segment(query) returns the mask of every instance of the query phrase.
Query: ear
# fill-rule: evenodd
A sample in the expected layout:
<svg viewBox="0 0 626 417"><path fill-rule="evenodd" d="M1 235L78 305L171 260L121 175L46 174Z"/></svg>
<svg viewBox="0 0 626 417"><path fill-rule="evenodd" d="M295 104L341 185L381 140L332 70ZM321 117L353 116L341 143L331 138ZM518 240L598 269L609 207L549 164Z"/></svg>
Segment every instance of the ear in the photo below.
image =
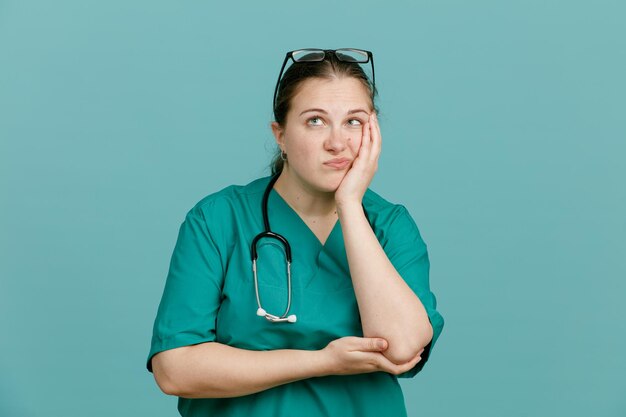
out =
<svg viewBox="0 0 626 417"><path fill-rule="evenodd" d="M271 126L272 132L275 138L276 142L282 150L284 143L284 131L282 127L276 122L275 121L271 123Z"/></svg>

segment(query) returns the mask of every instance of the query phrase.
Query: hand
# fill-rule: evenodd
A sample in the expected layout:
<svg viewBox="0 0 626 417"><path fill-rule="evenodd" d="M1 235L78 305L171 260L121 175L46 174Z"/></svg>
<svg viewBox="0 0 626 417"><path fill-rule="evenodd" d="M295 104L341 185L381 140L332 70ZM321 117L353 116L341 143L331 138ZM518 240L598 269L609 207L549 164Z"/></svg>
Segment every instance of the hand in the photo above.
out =
<svg viewBox="0 0 626 417"><path fill-rule="evenodd" d="M378 338L364 338L353 336L348 336L331 341L321 352L325 355L328 366L326 372L329 375L347 375L382 371L397 375L410 370L421 360L421 356L423 349L411 360L403 364L396 364L388 360L381 352L385 350L388 346L388 342L384 339ZM377 345L378 341L383 341L385 346L381 347Z"/></svg>
<svg viewBox="0 0 626 417"><path fill-rule="evenodd" d="M367 122L363 126L363 133L361 143L358 154L339 186L335 192L335 200L337 204L353 201L360 204L364 194L372 180L374 175L378 168L378 160L381 150L381 144L382 140L380 130L375 112L372 112Z"/></svg>

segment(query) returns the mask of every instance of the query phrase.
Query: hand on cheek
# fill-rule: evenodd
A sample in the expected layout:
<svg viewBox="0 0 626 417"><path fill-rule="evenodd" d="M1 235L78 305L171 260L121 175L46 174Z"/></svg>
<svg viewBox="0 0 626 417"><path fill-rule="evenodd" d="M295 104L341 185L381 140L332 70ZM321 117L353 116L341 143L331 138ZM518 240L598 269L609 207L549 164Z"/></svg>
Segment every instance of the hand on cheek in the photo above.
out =
<svg viewBox="0 0 626 417"><path fill-rule="evenodd" d="M335 193L335 199L337 203L356 202L360 203L365 192L378 168L378 160L381 149L381 136L375 113L372 113L367 123L364 124L358 154Z"/></svg>

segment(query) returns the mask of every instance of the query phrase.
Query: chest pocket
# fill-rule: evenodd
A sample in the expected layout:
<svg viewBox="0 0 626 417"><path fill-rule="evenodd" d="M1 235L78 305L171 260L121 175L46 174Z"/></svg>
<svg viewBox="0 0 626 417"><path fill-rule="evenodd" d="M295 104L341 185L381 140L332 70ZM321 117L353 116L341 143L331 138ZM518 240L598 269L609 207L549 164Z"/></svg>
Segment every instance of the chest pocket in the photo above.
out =
<svg viewBox="0 0 626 417"><path fill-rule="evenodd" d="M287 264L286 253L281 243L271 238L263 238L257 244L257 259L256 263L257 273L257 279L259 287L264 287L281 288L286 289L288 284Z"/></svg>
<svg viewBox="0 0 626 417"><path fill-rule="evenodd" d="M293 270L291 273L291 284L288 283L289 277L287 266L287 261L285 249L282 244L274 239L269 238L265 238L257 243L257 279L260 302L263 308L269 313L274 315L281 316L285 313L289 303L289 285L291 285L292 291L291 290L292 298L295 287L299 287L298 283L294 282ZM252 289L254 289L254 280L252 280ZM293 298L290 303L293 305Z"/></svg>

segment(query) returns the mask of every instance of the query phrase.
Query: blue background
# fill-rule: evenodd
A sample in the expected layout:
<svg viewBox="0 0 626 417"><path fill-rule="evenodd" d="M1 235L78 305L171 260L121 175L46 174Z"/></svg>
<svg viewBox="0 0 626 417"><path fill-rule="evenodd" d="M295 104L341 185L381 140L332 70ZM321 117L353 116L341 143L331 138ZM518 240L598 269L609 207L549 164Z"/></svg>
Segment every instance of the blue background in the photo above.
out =
<svg viewBox="0 0 626 417"><path fill-rule="evenodd" d="M372 190L409 208L430 250L432 287L447 324L428 365L415 379L402 380L409 416L621 416L625 415L626 279L626 143L625 112L626 36L623 1L520 1L292 2L122 1L0 1L0 331L0 416L176 416L176 398L163 395L145 368L153 323L179 226L187 210L201 198L230 184L244 184L265 174L273 151L271 98L285 51L306 47L371 49L375 58L383 148Z"/></svg>

